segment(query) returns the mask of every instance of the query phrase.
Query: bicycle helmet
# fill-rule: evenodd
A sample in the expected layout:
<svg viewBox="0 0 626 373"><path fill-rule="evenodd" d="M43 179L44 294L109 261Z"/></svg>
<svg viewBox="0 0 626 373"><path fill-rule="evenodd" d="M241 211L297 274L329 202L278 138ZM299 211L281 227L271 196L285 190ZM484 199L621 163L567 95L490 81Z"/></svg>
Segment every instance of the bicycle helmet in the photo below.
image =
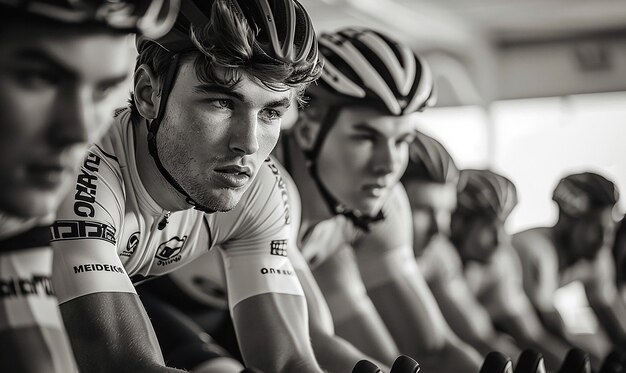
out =
<svg viewBox="0 0 626 373"><path fill-rule="evenodd" d="M595 173L589 172L569 175L560 180L553 193L553 199L562 211L574 217L585 215L595 208L610 207L614 206L617 202L619 198L619 193L615 184L604 177Z"/></svg>
<svg viewBox="0 0 626 373"><path fill-rule="evenodd" d="M378 32L367 28L348 28L332 33L324 34L319 37L319 46L324 62L321 78L307 89L307 94L313 103L327 108L314 144L305 154L308 160L310 172L322 196L331 212L345 215L357 226L367 231L369 224L384 218L382 212L375 216L368 216L342 205L326 188L320 180L316 162L324 141L342 108L348 106L358 106L375 108L385 115L401 116L422 110L426 107L434 105L435 98L432 72L425 61L409 48Z"/></svg>
<svg viewBox="0 0 626 373"><path fill-rule="evenodd" d="M457 196L457 211L467 215L476 216L476 215L499 219L503 222L518 203L516 187L510 180L503 176L488 170L472 170L468 169L460 172L459 186Z"/></svg>
<svg viewBox="0 0 626 373"><path fill-rule="evenodd" d="M0 6L22 11L68 24L99 23L107 27L123 31L136 32L143 35L155 38L160 37L170 30L176 19L179 10L180 0L0 0Z"/></svg>
<svg viewBox="0 0 626 373"><path fill-rule="evenodd" d="M405 172L402 177L401 181L420 180L444 184L447 183L457 183L459 178L459 171L453 159L443 145L433 138L422 133L418 132L415 140L409 146L409 163Z"/></svg>

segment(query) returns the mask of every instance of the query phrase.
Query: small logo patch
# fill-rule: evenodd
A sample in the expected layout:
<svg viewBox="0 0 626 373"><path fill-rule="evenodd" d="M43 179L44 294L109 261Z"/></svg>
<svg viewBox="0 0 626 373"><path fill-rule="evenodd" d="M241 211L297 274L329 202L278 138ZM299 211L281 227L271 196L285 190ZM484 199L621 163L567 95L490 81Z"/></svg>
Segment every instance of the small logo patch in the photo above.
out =
<svg viewBox="0 0 626 373"><path fill-rule="evenodd" d="M158 259L157 265L164 266L176 262L180 261L181 257L181 253L183 249L184 244L188 236L184 236L181 238L175 237L159 245L157 250L156 257Z"/></svg>
<svg viewBox="0 0 626 373"><path fill-rule="evenodd" d="M133 255L138 246L139 242L139 232L134 232L129 238L127 242L127 246L126 249L119 255L129 257Z"/></svg>
<svg viewBox="0 0 626 373"><path fill-rule="evenodd" d="M282 239L284 240L275 240L271 241L271 255L273 255L287 257L287 252L286 248L287 244L287 239Z"/></svg>

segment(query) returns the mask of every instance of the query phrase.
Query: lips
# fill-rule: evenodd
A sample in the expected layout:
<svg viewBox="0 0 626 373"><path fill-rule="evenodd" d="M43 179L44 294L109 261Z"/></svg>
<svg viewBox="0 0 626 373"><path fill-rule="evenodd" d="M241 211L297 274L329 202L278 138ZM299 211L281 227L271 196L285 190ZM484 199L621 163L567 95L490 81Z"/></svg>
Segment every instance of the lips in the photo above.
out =
<svg viewBox="0 0 626 373"><path fill-rule="evenodd" d="M230 188L240 188L246 185L252 176L252 172L251 168L243 166L233 165L222 167L214 169L217 181L225 187Z"/></svg>
<svg viewBox="0 0 626 373"><path fill-rule="evenodd" d="M365 184L362 188L363 191L367 194L373 197L378 197L382 196L383 191L387 188L387 184L375 183L373 184Z"/></svg>

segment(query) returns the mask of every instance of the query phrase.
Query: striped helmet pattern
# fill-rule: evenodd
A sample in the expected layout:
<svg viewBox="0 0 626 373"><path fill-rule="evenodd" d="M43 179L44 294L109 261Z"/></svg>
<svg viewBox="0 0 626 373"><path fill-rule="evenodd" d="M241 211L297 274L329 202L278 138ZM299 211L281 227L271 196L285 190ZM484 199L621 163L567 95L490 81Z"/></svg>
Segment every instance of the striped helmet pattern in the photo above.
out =
<svg viewBox="0 0 626 373"><path fill-rule="evenodd" d="M334 33L320 35L318 40L320 51L324 58L324 66L322 75L317 84L311 85L309 92L313 100L320 100L334 106L346 106L352 104L364 106L373 106L390 114L398 116L418 111L434 104L435 99L432 73L426 62L409 48L375 31L368 29L347 28Z"/></svg>
<svg viewBox="0 0 626 373"><path fill-rule="evenodd" d="M458 211L474 216L479 215L505 220L517 204L518 200L516 188L514 184L507 178L501 175L488 170L481 170L467 169L461 171L457 196L458 205L457 206Z"/></svg>
<svg viewBox="0 0 626 373"><path fill-rule="evenodd" d="M586 215L594 209L614 206L619 199L619 193L615 184L603 176L592 172L584 172L582 173L569 175L560 180L553 193L553 199L562 211L572 216L577 217Z"/></svg>
<svg viewBox="0 0 626 373"><path fill-rule="evenodd" d="M459 171L452 157L442 144L433 138L420 132L416 132L416 138L409 146L409 163L405 172L402 178L403 181L416 180L428 181L438 183L458 183Z"/></svg>

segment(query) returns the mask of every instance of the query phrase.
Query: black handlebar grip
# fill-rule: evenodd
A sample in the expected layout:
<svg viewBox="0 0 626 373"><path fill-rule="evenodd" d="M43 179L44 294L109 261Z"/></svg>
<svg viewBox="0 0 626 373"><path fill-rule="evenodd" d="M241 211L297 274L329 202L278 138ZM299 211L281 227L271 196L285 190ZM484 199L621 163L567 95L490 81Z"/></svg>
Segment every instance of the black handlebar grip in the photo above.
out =
<svg viewBox="0 0 626 373"><path fill-rule="evenodd" d="M545 373L546 371L542 354L536 351L531 349L527 349L522 352L519 357L517 364L515 368L515 373Z"/></svg>
<svg viewBox="0 0 626 373"><path fill-rule="evenodd" d="M352 371L352 373L381 373L381 371L378 366L369 361L365 360L360 360L355 366Z"/></svg>
<svg viewBox="0 0 626 373"><path fill-rule="evenodd" d="M420 365L413 359L405 355L400 355L394 362L391 369L390 373L418 373L420 370Z"/></svg>
<svg viewBox="0 0 626 373"><path fill-rule="evenodd" d="M567 354L561 367L556 373L591 373L591 366L589 356L587 353L582 350L576 348L572 348Z"/></svg>
<svg viewBox="0 0 626 373"><path fill-rule="evenodd" d="M619 351L615 350L610 353L605 359L598 373L626 373L626 356Z"/></svg>
<svg viewBox="0 0 626 373"><path fill-rule="evenodd" d="M480 370L480 373L513 373L513 369L512 364L510 358L499 352L493 351L488 353L486 357Z"/></svg>

